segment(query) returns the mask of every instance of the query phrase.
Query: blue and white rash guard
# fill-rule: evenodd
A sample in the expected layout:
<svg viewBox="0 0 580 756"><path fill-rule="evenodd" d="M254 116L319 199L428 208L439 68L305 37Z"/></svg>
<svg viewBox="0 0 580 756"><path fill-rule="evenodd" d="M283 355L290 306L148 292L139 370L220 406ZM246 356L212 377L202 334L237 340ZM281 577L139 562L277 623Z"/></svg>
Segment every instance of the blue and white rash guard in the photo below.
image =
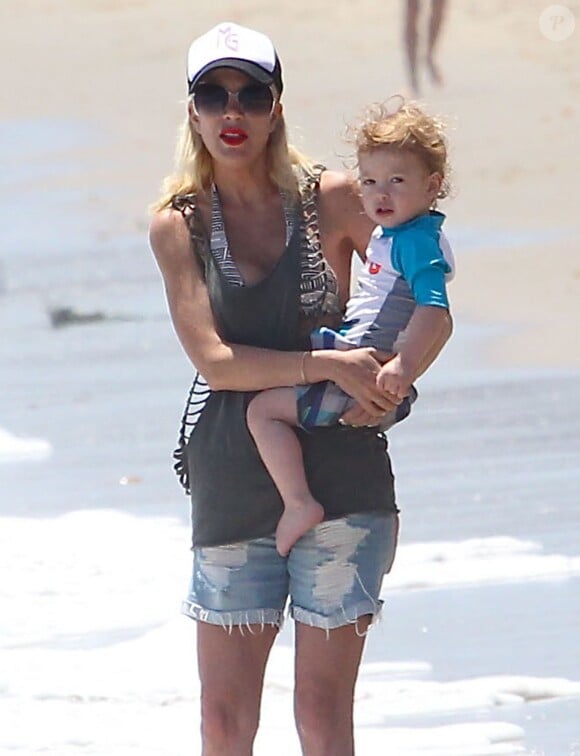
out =
<svg viewBox="0 0 580 756"><path fill-rule="evenodd" d="M445 284L453 278L455 268L454 257L450 245L441 228L446 216L438 211L431 211L393 228L375 227L366 251L366 262L359 276L356 289L348 302L340 334L348 343L358 346L371 346L384 351L393 352L397 341L406 328L417 305L449 308Z"/></svg>

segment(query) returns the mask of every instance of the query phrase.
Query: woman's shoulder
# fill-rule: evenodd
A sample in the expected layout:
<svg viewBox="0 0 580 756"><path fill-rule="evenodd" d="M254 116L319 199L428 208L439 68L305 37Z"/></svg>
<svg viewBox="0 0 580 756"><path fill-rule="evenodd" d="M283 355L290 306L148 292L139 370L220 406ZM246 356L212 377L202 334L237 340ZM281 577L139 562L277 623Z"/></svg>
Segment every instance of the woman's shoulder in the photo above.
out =
<svg viewBox="0 0 580 756"><path fill-rule="evenodd" d="M156 258L161 262L176 262L181 259L185 259L191 255L191 233L186 214L172 204L156 211L151 220L149 228L149 240L150 246Z"/></svg>
<svg viewBox="0 0 580 756"><path fill-rule="evenodd" d="M301 189L310 188L318 189L322 194L341 192L347 192L356 187L356 183L353 178L345 172L326 168L326 166L320 163L310 163L306 166L302 165L294 168L294 174Z"/></svg>
<svg viewBox="0 0 580 756"><path fill-rule="evenodd" d="M168 206L154 212L149 227L149 238L153 246L157 246L166 244L168 240L178 237L188 230L186 220L183 214L173 206Z"/></svg>
<svg viewBox="0 0 580 756"><path fill-rule="evenodd" d="M356 180L351 176L344 172L333 170L325 170L320 177L320 201L322 206L326 208L329 212L338 217L345 213L348 215L361 213L361 203L360 194Z"/></svg>
<svg viewBox="0 0 580 756"><path fill-rule="evenodd" d="M355 178L344 171L329 169L325 169L321 172L320 179L320 187L322 192L341 192L350 193L356 191L356 182Z"/></svg>

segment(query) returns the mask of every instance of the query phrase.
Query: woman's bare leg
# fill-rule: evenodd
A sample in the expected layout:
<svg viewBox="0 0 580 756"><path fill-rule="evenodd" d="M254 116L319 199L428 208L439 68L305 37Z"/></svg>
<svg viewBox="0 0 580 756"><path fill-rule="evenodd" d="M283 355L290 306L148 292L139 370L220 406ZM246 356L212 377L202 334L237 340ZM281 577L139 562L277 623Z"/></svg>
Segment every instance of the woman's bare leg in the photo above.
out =
<svg viewBox="0 0 580 756"><path fill-rule="evenodd" d="M253 437L261 457L283 500L284 510L276 531L276 543L278 552L283 556L287 555L296 541L314 526L321 522L324 516L324 508L312 497L306 478L301 447L294 430L297 424L296 399L294 389L288 388L266 390L260 393L250 402L247 415L248 426Z"/></svg>
<svg viewBox="0 0 580 756"><path fill-rule="evenodd" d="M250 625L250 629L244 627L244 635L236 626L230 632L220 626L197 622L197 643L198 665L201 684L201 712L202 756L251 756L253 744L258 727L265 666L278 629L270 626Z"/></svg>
<svg viewBox="0 0 580 756"><path fill-rule="evenodd" d="M328 631L296 623L296 667L295 712L297 727L304 756L354 756L353 709L354 691L365 640L364 634L370 622L370 616L359 618L357 625L351 624Z"/></svg>

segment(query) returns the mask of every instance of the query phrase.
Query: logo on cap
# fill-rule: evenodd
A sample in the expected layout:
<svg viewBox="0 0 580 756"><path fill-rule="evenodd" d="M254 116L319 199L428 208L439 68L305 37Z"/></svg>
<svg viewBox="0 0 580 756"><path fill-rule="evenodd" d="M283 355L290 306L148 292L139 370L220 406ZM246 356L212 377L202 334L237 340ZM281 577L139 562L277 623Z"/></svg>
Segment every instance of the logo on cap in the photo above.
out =
<svg viewBox="0 0 580 756"><path fill-rule="evenodd" d="M237 33L229 26L223 26L218 28L217 43L217 47L223 46L235 52L238 52L239 42Z"/></svg>

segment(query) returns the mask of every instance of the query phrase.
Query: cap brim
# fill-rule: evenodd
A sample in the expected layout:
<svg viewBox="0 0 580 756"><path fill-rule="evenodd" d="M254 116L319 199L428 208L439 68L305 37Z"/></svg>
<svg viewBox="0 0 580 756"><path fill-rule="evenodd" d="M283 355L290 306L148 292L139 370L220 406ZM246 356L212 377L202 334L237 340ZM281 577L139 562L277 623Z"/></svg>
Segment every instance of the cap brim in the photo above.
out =
<svg viewBox="0 0 580 756"><path fill-rule="evenodd" d="M220 68L231 68L242 72L259 82L263 84L270 85L274 83L274 77L264 69L251 61L235 58L224 58L216 61L213 61L202 68L189 83L189 93L191 94L194 87L199 82L201 78L211 71Z"/></svg>

